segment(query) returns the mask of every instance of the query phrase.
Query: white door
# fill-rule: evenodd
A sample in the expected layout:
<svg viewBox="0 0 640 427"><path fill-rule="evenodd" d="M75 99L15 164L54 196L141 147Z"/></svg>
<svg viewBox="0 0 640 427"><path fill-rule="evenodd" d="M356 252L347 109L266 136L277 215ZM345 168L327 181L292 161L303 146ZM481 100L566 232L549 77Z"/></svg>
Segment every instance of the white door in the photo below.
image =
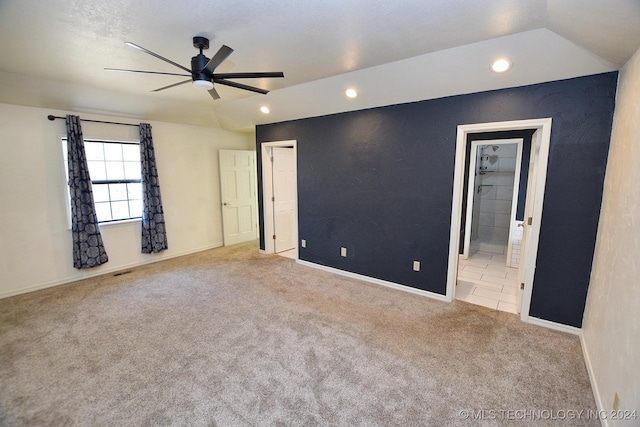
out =
<svg viewBox="0 0 640 427"><path fill-rule="evenodd" d="M297 239L296 232L296 205L297 191L295 157L295 152L293 148L286 147L273 147L272 151L273 167L273 193L274 201L273 205L274 213L274 236L275 252L278 253L295 248Z"/></svg>
<svg viewBox="0 0 640 427"><path fill-rule="evenodd" d="M222 208L223 229L224 245L226 246L257 239L257 189L255 160L256 156L255 151L243 150L220 150L219 154Z"/></svg>
<svg viewBox="0 0 640 427"><path fill-rule="evenodd" d="M529 222L532 221L536 181L534 180L535 172L537 152L538 153L536 133L532 136L531 143L531 151L529 165L529 172L527 180L527 187L524 214L523 230L521 244L520 262L518 270L518 289L516 293L516 300L517 312L521 314L524 291L524 284L527 280L529 274L530 282L532 282L535 265L530 265L532 257L527 256L532 242L531 235L533 228Z"/></svg>

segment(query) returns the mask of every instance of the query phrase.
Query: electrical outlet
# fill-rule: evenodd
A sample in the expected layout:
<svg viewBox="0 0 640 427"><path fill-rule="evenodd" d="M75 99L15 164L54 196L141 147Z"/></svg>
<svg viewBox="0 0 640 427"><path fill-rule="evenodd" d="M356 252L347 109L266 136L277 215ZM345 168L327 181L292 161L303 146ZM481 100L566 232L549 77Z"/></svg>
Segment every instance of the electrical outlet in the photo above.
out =
<svg viewBox="0 0 640 427"><path fill-rule="evenodd" d="M347 255L347 249L345 247L341 247L341 255L342 257L346 257Z"/></svg>
<svg viewBox="0 0 640 427"><path fill-rule="evenodd" d="M303 239L302 238L301 243L302 248L306 248L306 241L307 240Z"/></svg>
<svg viewBox="0 0 640 427"><path fill-rule="evenodd" d="M413 261L413 271L420 271L420 262L418 261Z"/></svg>
<svg viewBox="0 0 640 427"><path fill-rule="evenodd" d="M613 411L618 411L620 401L619 397L618 392L615 392L614 396L613 403L612 407Z"/></svg>

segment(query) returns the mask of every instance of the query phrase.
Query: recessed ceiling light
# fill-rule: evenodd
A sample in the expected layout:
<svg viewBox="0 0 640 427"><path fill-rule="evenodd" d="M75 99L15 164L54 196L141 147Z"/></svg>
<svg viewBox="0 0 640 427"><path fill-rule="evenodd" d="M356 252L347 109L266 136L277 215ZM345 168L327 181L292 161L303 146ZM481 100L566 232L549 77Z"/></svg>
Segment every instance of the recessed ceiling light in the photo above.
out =
<svg viewBox="0 0 640 427"><path fill-rule="evenodd" d="M508 59L502 58L497 60L492 63L491 68L494 72L499 73L505 72L510 69L511 65L511 63Z"/></svg>
<svg viewBox="0 0 640 427"><path fill-rule="evenodd" d="M356 90L352 88L350 88L345 91L346 96L350 98L354 98L358 96L358 94Z"/></svg>
<svg viewBox="0 0 640 427"><path fill-rule="evenodd" d="M270 112L270 111L269 107L265 106L261 106L260 109L261 112L265 114L269 114Z"/></svg>

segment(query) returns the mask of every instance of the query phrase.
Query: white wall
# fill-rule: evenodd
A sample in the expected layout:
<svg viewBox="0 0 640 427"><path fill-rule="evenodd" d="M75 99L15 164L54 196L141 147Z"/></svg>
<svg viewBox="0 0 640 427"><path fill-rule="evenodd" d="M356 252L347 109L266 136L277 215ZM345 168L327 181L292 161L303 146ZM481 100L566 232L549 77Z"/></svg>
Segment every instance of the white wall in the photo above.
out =
<svg viewBox="0 0 640 427"><path fill-rule="evenodd" d="M619 393L621 410L638 410L638 419L631 422L609 420L606 424L627 426L640 424L640 211L640 49L621 71L605 183L602 208L591 279L582 329L583 348L600 409L611 411L615 391Z"/></svg>
<svg viewBox="0 0 640 427"><path fill-rule="evenodd" d="M64 120L48 121L47 114L63 116L68 112L4 104L0 105L0 298L62 283L222 245L223 241L222 232L218 156L218 149L255 149L253 134L231 132L212 128L151 121L166 221L169 249L159 254L140 254L140 222L116 225L103 225L101 231L110 262L92 269L78 271L72 267L71 246L71 233L68 228L67 209L65 201L66 186L60 139L66 133ZM94 138L138 140L138 128L82 122L84 138ZM79 114L82 118L136 123L135 120L116 117Z"/></svg>

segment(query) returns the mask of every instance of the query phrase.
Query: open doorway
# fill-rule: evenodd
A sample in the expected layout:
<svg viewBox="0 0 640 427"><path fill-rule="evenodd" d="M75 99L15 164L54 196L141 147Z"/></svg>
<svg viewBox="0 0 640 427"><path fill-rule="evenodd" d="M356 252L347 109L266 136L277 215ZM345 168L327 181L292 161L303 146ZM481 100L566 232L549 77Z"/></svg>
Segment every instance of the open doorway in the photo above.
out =
<svg viewBox="0 0 640 427"><path fill-rule="evenodd" d="M297 212L297 152L295 140L271 142L262 144L263 198L263 204L265 235L265 248L264 253L276 253L294 259L298 259L297 236L298 219Z"/></svg>
<svg viewBox="0 0 640 427"><path fill-rule="evenodd" d="M456 299L456 292L465 292L464 286L458 288L458 272L460 266L474 277L491 277L491 263L486 259L478 261L478 265L469 265L469 257L473 249L473 202L469 203L469 192L478 192L478 185L496 185L464 179L483 171L492 170L488 164L493 160L498 163L498 158L487 158L502 149L501 145L514 142L478 141L474 147L472 134L512 131L528 131L533 133L529 142L530 155L526 177L526 191L519 191L520 199L524 198L524 202L522 227L518 227L519 222L514 219L514 199L500 203L505 210L507 205L511 205L508 227L501 231L491 230L483 232L486 236L507 235L511 241L518 232L523 234L519 250L518 267L513 270L506 270L513 267L507 266L514 252L513 241L510 249L508 241L506 247L495 247L495 252L503 252L488 255L492 259L497 258L492 268L505 270L492 276L505 280L486 281L504 289L505 284L511 285L514 299L509 311L519 312L522 320L528 320L540 227L550 139L551 118L469 125L462 125L458 127L451 225L451 233L447 287L447 300ZM472 169L475 157L476 166L479 162L488 169ZM489 193L489 188L480 187L480 192L484 191ZM488 225L490 218L485 215L484 222ZM502 198L510 191L504 188ZM495 206L497 202L488 202L488 206ZM496 224L495 211L492 224ZM500 216L498 222L507 218ZM516 179L512 179L514 189ZM506 284L508 274L510 282ZM512 197L516 198L515 189ZM480 293L492 291L489 289ZM480 162L482 155L484 160Z"/></svg>
<svg viewBox="0 0 640 427"><path fill-rule="evenodd" d="M525 168L523 187L521 192L521 168L524 138L485 139L496 133L485 134L469 134L469 154L466 181L466 202L463 207L464 235L462 253L458 264L456 299L506 312L517 313L518 269L520 249L521 229L515 226L517 219L516 213L520 198L524 199L526 188L526 172L529 168ZM519 132L500 132L503 137L519 135ZM523 131L529 145L533 131Z"/></svg>
<svg viewBox="0 0 640 427"><path fill-rule="evenodd" d="M521 178L520 177L524 138L490 140L474 139L471 142L469 171L467 181L466 211L463 254L463 258L467 259L479 252L491 253L504 256L506 265L511 266L510 258L514 251L513 225L516 218Z"/></svg>

